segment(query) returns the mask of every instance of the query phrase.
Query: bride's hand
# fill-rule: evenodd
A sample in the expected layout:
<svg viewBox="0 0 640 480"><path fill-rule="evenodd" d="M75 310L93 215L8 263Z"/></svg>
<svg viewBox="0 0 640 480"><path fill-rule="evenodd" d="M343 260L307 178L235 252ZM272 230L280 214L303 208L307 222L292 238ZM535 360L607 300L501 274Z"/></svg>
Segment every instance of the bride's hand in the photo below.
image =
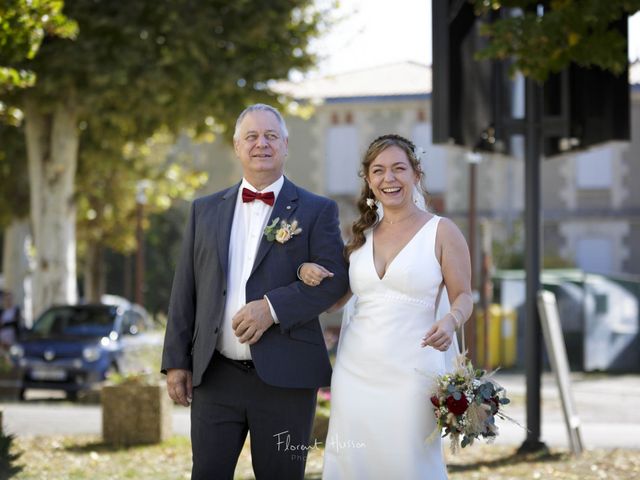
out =
<svg viewBox="0 0 640 480"><path fill-rule="evenodd" d="M298 276L306 285L311 286L317 286L326 278L335 276L334 274L322 266L314 263L303 263L299 268Z"/></svg>
<svg viewBox="0 0 640 480"><path fill-rule="evenodd" d="M451 314L447 313L430 328L422 339L421 346L422 347L430 346L439 351L446 351L452 343L455 330L456 322L455 318Z"/></svg>

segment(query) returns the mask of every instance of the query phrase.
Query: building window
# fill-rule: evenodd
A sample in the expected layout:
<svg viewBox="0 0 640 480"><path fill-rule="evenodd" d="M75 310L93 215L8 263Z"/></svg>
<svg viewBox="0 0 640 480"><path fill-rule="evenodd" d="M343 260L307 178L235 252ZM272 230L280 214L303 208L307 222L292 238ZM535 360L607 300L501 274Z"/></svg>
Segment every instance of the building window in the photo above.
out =
<svg viewBox="0 0 640 480"><path fill-rule="evenodd" d="M576 262L578 267L588 272L609 273L613 271L613 242L609 238L593 236L594 237L582 237L577 240L576 249Z"/></svg>
<svg viewBox="0 0 640 480"><path fill-rule="evenodd" d="M605 148L598 148L576 154L576 185L578 189L609 189L612 185L612 157L614 153L611 149Z"/></svg>
<svg viewBox="0 0 640 480"><path fill-rule="evenodd" d="M359 167L358 140L357 130L355 126L351 125L337 125L329 128L327 138L327 155L325 164L326 186L325 190L328 195L357 195L361 186L361 180L358 175Z"/></svg>
<svg viewBox="0 0 640 480"><path fill-rule="evenodd" d="M412 133L412 140L417 147L425 148L426 154L422 161L422 167L425 174L425 179L424 183L428 191L434 193L446 192L446 150L440 146L434 146L432 143L432 128L430 123L424 122L419 122L414 125Z"/></svg>

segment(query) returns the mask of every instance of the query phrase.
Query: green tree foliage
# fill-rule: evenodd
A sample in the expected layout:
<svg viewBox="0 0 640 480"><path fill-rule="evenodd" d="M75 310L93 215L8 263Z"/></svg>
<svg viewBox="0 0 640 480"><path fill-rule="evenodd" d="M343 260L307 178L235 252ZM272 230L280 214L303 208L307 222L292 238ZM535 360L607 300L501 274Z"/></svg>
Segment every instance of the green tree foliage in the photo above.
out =
<svg viewBox="0 0 640 480"><path fill-rule="evenodd" d="M37 258L36 277L48 266L48 276L34 288L43 295L36 295L36 311L51 301L62 301L73 297L62 290L74 282L60 276L73 274L76 265L66 265L63 248L45 248L43 232L73 232L76 226L68 225L77 201L81 210L97 217L111 209L126 218L127 209L122 209L115 203L129 201L133 179L141 171L121 154L127 145L143 145L146 139L162 128L175 133L187 127L200 134L226 128L227 137L239 111L250 102L262 101L277 102L268 89L269 80L287 78L292 70L303 71L314 64L315 59L308 51L309 42L324 29L323 14L312 0L210 0L137 0L133 3L102 0L67 0L62 12L78 24L76 39L45 35L36 56L22 61L19 55L2 56L0 63L17 70L34 72L38 81L30 88L0 92L0 101L5 105L23 108L27 122L27 140L30 164L31 202ZM10 24L6 36L11 40L19 38L23 31ZM47 205L67 205L66 200L52 200L70 198L68 211L47 209ZM94 192L111 177L112 182L104 196ZM17 17L18 7L10 3L8 12ZM83 178L69 182L78 168ZM40 252L46 250L48 258L40 258ZM73 240L64 238L60 242L69 244ZM82 188L68 190L76 183ZM45 291L43 282L53 286ZM108 223L107 214L99 219Z"/></svg>
<svg viewBox="0 0 640 480"><path fill-rule="evenodd" d="M502 241L493 240L492 251L493 262L496 268L501 269L520 269L524 268L524 264L523 229L522 221L518 221L514 226L511 234Z"/></svg>
<svg viewBox="0 0 640 480"><path fill-rule="evenodd" d="M479 53L478 58L513 59L512 69L541 82L546 80L549 75L561 71L572 62L585 67L594 66L620 74L625 70L628 61L627 57L626 40L615 28L615 23L640 10L640 0L553 0L542 2L538 0L473 0L477 15L485 15L503 8L521 8L522 15L502 18L483 27L483 33L490 38L490 45ZM544 15L536 15L535 7L539 4L545 4Z"/></svg>
<svg viewBox="0 0 640 480"><path fill-rule="evenodd" d="M179 202L163 214L154 214L149 217L149 229L145 237L145 262L146 266L145 277L145 308L158 318L158 314L167 311L176 263L178 256L186 219L188 215L188 205Z"/></svg>
<svg viewBox="0 0 640 480"><path fill-rule="evenodd" d="M121 134L137 135L139 139L150 135L162 124L173 130L190 125L201 131L206 130L205 118L214 118L219 125L231 125L241 107L252 101L272 99L266 88L268 80L286 78L292 69L303 70L313 65L315 59L306 51L309 42L322 28L321 13L315 9L311 0L234 1L218 0L203 2L195 0L141 0L134 2L120 2L85 0L68 0L65 5L65 14L77 21L80 32L75 40L46 36L37 57L18 66L32 69L38 76L38 83L25 93L30 96L37 95L39 103L56 104L62 96L74 92L82 120L101 130L105 127Z"/></svg>
<svg viewBox="0 0 640 480"><path fill-rule="evenodd" d="M34 84L35 76L32 71L6 66L24 59L30 59L34 58L40 47L45 35L58 36L71 38L77 33L77 25L62 14L63 0L3 0L0 4L0 89L23 88Z"/></svg>
<svg viewBox="0 0 640 480"><path fill-rule="evenodd" d="M23 88L34 85L35 77L33 71L6 66L27 59L32 59L37 53L45 35L73 38L77 31L77 25L62 14L63 2L59 0L3 0L0 4L0 93L7 92L15 88ZM22 118L20 111L0 101L0 226L6 226L13 217L23 218L28 215L29 202L28 179L25 158L24 133L20 126Z"/></svg>
<svg viewBox="0 0 640 480"><path fill-rule="evenodd" d="M29 211L29 192L27 168L25 160L24 132L20 128L0 122L0 228L7 226L13 218L23 218L27 216Z"/></svg>
<svg viewBox="0 0 640 480"><path fill-rule="evenodd" d="M201 188L207 180L207 175L193 168L190 159L173 155L170 151L173 141L173 135L159 133L138 144L130 143L119 149L108 149L87 148L82 150L76 184L78 193L78 236L80 241L97 242L120 253L132 253L136 247L135 231L137 198L140 193L144 194L145 210L147 214L161 213L170 207L176 199L191 198L197 189Z"/></svg>
<svg viewBox="0 0 640 480"><path fill-rule="evenodd" d="M98 286L104 285L101 280L106 273L103 262L106 248L125 255L133 253L137 246L136 233L138 202L144 202L143 230L148 230L149 225L148 216L165 212L178 199L189 199L207 182L207 174L196 169L188 155L178 155L173 153L174 136L167 132L158 133L143 142L130 142L121 147L117 138L105 143L100 132L85 132L81 148L78 175L76 180L78 212L77 234L79 255L85 266L83 274L92 276L93 281L85 284L85 298L97 301L101 293ZM145 270L155 268L150 263ZM94 291L89 286L96 286Z"/></svg>

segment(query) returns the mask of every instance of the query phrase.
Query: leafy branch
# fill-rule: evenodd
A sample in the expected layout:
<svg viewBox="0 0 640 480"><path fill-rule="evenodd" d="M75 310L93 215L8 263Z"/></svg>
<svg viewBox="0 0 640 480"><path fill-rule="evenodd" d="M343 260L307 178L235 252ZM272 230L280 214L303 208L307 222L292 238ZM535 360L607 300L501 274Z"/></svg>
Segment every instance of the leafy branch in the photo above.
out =
<svg viewBox="0 0 640 480"><path fill-rule="evenodd" d="M545 3L546 7L540 16L536 8L542 2L534 0L472 0L477 15L485 16L503 9L516 9L514 16L504 16L493 22L482 25L481 33L490 39L489 45L477 54L477 59L512 59L511 73L518 71L527 76L543 83L551 74L560 72L572 62L584 67L598 67L620 75L624 72L628 63L626 46L627 40L615 25L640 9L640 0L552 0Z"/></svg>

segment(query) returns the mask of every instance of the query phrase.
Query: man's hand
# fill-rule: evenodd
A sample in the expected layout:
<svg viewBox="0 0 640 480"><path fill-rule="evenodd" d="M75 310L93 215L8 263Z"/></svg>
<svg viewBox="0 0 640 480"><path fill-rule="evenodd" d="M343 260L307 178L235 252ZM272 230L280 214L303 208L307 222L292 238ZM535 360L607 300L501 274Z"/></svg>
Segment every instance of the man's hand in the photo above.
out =
<svg viewBox="0 0 640 480"><path fill-rule="evenodd" d="M263 334L274 322L267 300L263 299L250 302L241 308L235 315L232 320L232 324L235 334L238 338L240 343L247 343L251 345L257 342Z"/></svg>
<svg viewBox="0 0 640 480"><path fill-rule="evenodd" d="M187 407L189 406L192 400L193 393L192 380L192 372L184 369L167 369L167 385L170 398L177 403Z"/></svg>

